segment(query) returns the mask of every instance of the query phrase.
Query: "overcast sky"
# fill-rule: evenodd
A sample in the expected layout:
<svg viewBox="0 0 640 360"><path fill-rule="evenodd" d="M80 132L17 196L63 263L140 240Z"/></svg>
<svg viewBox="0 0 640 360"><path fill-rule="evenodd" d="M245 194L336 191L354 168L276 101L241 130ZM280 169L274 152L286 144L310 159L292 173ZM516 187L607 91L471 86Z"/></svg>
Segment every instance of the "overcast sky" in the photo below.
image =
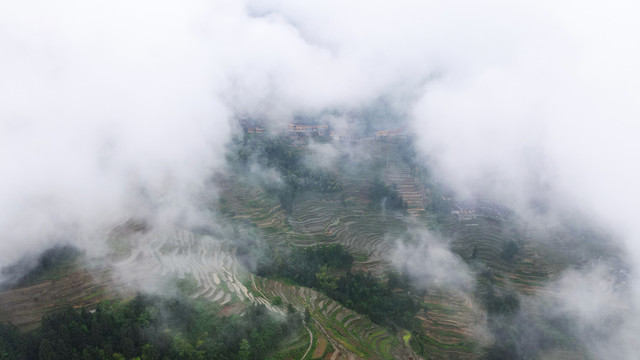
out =
<svg viewBox="0 0 640 360"><path fill-rule="evenodd" d="M234 130L233 116L254 116L282 126L295 114L316 114L329 109L349 111L370 105L383 96L394 100L399 112L407 115L407 128L416 134L420 152L434 161L438 173L462 195L484 190L525 206L532 197L543 195L564 206L569 202L612 230L626 245L632 265L640 265L640 237L636 209L640 199L639 143L640 124L640 53L638 3L633 1L317 1L26 1L0 2L0 260L3 267L32 249L79 234L98 234L121 220L138 215L190 219L198 217L198 201L207 176L224 163L223 148ZM627 301L638 315L640 298L637 294Z"/></svg>

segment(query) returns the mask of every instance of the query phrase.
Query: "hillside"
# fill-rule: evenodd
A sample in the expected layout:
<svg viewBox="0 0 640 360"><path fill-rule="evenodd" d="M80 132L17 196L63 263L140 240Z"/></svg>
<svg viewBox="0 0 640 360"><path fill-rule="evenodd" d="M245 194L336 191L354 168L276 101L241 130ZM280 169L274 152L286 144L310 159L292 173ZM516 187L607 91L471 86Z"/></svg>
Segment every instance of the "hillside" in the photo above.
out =
<svg viewBox="0 0 640 360"><path fill-rule="evenodd" d="M37 283L0 292L0 320L12 322L23 331L36 330L42 317L70 306L94 310L98 303L106 299L129 298L139 289L153 293L162 292L217 306L217 316L239 316L252 306L263 306L276 316L283 316L292 311L305 316L304 326L280 346L273 358L333 359L457 359L498 358L497 351L513 351L500 348L502 328L495 327L492 320L499 316L513 319L520 310L536 311L521 300L545 295L547 283L569 266L578 266L598 250L585 250L582 256L554 250L575 240L575 234L562 228L556 229L553 246L515 216L493 216L491 212L480 212L471 219L461 219L450 211L456 202L441 196L442 189L420 177L402 148L408 144L401 140L370 140L365 142L336 144L343 157L320 173L276 163L278 154L283 154L300 163L308 150L304 145L293 148L288 144L274 145L275 153L262 164L280 172L285 184L275 186L247 173L247 168L236 166L216 180L221 193L214 208L217 221L226 224L206 231L169 226L151 229L143 224L128 222L116 228L109 237L110 259L104 267L87 266L86 261L42 275ZM428 228L448 239L451 250L467 263L476 279L475 288L469 294L443 286L424 289L414 287L408 277L392 287L390 276L404 276L401 269L393 267L390 257L398 241L403 241L416 225ZM320 262L308 285L279 274L276 267L266 276L259 276L264 256L270 252L293 254L294 249L319 249L331 245L340 245L352 256L353 262L345 269L333 269ZM409 311L369 309L370 314L358 313L357 296L348 292L351 273L367 274L381 296L388 297L391 304L402 299L413 302L417 309L396 319L387 314ZM535 330L555 338L543 350L547 353L562 353L569 357L582 353L581 345L551 322L534 314L532 320ZM387 199L393 195L400 200L397 208L388 207ZM383 199L372 197L374 189L385 194Z"/></svg>

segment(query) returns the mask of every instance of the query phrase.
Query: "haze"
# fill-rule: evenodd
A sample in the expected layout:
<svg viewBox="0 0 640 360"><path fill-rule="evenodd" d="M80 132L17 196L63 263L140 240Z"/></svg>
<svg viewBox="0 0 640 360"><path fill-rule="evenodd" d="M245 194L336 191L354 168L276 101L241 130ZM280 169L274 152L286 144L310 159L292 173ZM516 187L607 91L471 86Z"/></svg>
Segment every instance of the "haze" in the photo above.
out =
<svg viewBox="0 0 640 360"><path fill-rule="evenodd" d="M359 113L382 102L390 120L414 134L421 158L436 170L443 182L463 197L481 194L504 201L535 222L550 223L567 214L579 213L622 245L630 271L627 288L619 290L610 275L610 264L599 264L589 272L569 271L553 285L562 287L561 306L585 327L609 335L592 338L592 356L604 359L614 351L618 358L633 359L640 326L640 241L636 207L640 200L640 141L640 103L636 99L640 86L639 4L633 1L320 1L255 1L21 1L0 3L0 268L58 242L74 244L94 254L101 254L108 231L128 218L197 225L207 216L203 199L216 198L216 190L206 185L214 173L225 170L225 147L239 130L238 118L258 118L275 129L285 127L295 116L324 117L336 128L349 128ZM468 282L463 268L460 276L438 277L439 281ZM614 327L605 327L620 311L627 315ZM443 267L465 267L454 260L445 260ZM332 149L317 145L317 151L332 155ZM408 256L413 252L402 248L395 256ZM609 303L620 303L620 308L603 310ZM412 266L419 267L420 259L411 259Z"/></svg>

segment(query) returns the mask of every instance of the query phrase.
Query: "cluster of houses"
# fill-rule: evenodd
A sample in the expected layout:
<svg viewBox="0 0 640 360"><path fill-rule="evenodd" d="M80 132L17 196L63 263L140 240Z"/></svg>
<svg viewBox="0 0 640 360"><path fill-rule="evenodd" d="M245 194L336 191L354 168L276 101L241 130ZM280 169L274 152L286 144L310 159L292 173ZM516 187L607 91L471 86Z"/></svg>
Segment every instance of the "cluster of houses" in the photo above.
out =
<svg viewBox="0 0 640 360"><path fill-rule="evenodd" d="M351 134L339 133L330 129L328 124L311 125L294 123L290 123L288 126L288 135L292 137L326 136L330 136L332 139L340 141L350 141L357 140ZM265 132L265 127L261 121L249 119L242 119L238 122L246 134L260 134ZM375 139L394 138L407 138L407 133L401 129L389 129L375 132ZM362 139L360 140L374 139L373 137L371 138Z"/></svg>
<svg viewBox="0 0 640 360"><path fill-rule="evenodd" d="M391 129L387 130L384 130L378 131L374 134L376 139L387 138L391 138L395 137L406 138L407 134L404 130L400 129Z"/></svg>
<svg viewBox="0 0 640 360"><path fill-rule="evenodd" d="M321 125L315 125L293 124L289 124L289 135L307 136L311 136L315 135L320 136L324 136L328 131L328 125L325 124Z"/></svg>
<svg viewBox="0 0 640 360"><path fill-rule="evenodd" d="M506 219L511 213L511 211L505 207L500 205L483 201L478 204L476 209L478 213L485 217L489 217L499 219Z"/></svg>
<svg viewBox="0 0 640 360"><path fill-rule="evenodd" d="M240 127L241 126L245 133L251 134L255 134L264 133L265 129L262 123L262 122L256 120L246 119L243 119L239 120Z"/></svg>
<svg viewBox="0 0 640 360"><path fill-rule="evenodd" d="M498 219L506 219L512 213L505 207L488 201L480 200L475 201L462 201L455 204L455 209L451 213L456 216L460 220L472 220L479 216L480 216Z"/></svg>
<svg viewBox="0 0 640 360"><path fill-rule="evenodd" d="M459 219L457 220L472 220L476 218L477 216L475 209L457 209L450 212L453 214Z"/></svg>

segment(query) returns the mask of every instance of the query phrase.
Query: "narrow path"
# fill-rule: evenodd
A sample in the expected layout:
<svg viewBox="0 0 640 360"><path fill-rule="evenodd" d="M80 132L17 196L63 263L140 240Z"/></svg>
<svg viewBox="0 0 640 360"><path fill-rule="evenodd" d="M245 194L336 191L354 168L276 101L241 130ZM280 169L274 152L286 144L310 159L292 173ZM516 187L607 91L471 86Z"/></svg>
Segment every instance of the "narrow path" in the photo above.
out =
<svg viewBox="0 0 640 360"><path fill-rule="evenodd" d="M307 355L311 349L313 344L313 335L310 329L309 329L303 319L303 325L307 330L309 333L310 337L310 341L309 346L307 350L301 358L301 360L305 359Z"/></svg>
<svg viewBox="0 0 640 360"><path fill-rule="evenodd" d="M269 300L262 291L258 289L255 282L255 278L253 274L251 274L252 283L253 287L257 292L261 294L264 299L268 301Z"/></svg>

